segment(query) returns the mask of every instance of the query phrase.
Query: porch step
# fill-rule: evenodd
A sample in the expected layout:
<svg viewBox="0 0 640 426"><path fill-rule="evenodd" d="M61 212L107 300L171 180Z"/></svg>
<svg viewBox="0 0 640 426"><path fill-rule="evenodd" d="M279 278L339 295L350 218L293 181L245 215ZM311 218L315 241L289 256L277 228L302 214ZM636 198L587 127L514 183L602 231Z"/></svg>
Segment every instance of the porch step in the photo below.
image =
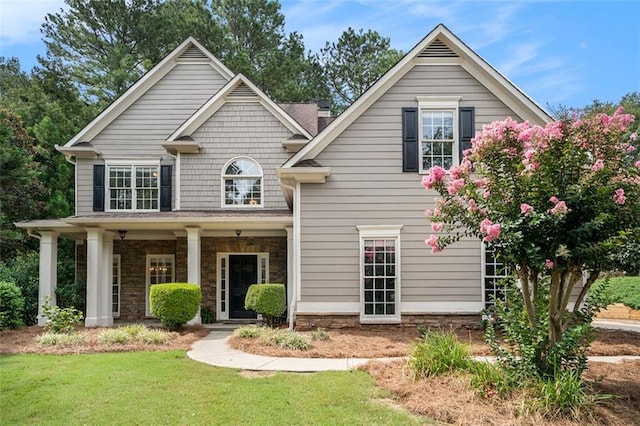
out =
<svg viewBox="0 0 640 426"><path fill-rule="evenodd" d="M256 325L260 325L262 321L254 320L237 320L233 321L228 321L218 322L210 324L202 324L202 327L214 331L232 331L242 326L255 324Z"/></svg>

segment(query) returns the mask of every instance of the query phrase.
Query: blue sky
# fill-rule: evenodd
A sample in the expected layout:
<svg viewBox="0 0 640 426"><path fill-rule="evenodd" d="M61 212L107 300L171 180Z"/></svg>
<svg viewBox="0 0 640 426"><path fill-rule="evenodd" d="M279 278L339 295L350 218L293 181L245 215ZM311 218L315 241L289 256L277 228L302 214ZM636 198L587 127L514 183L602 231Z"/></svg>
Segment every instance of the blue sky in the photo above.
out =
<svg viewBox="0 0 640 426"><path fill-rule="evenodd" d="M393 48L408 51L439 23L443 23L466 43L541 105L584 106L593 100L616 101L627 92L640 91L640 1L532 1L479 1L459 0L439 1L417 0L313 0L301 1L281 0L282 10L286 18L286 31L296 31L302 34L307 48L315 52L328 41L335 41L347 27L372 29L391 39ZM65 3L61 0L0 0L0 56L17 56L26 70L36 64L36 54L45 52L39 30L46 13L58 11Z"/></svg>

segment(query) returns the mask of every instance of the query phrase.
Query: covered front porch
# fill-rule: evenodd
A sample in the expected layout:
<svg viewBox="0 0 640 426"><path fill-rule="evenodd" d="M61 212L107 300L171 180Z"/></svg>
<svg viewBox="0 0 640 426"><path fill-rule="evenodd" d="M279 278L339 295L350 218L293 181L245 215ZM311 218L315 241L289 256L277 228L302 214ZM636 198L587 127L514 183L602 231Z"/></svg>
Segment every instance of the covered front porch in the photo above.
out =
<svg viewBox="0 0 640 426"><path fill-rule="evenodd" d="M29 234L40 239L39 325L44 325L41 308L47 295L54 302L57 283L57 243L59 238L73 238L76 242L76 279L86 282L86 303L85 326L112 326L114 319L127 322L152 319L149 309L149 287L160 282L189 282L202 286L203 306L211 311L219 321L247 318L253 313L244 311L244 296L248 285L258 282L281 282L287 285L287 299L292 301L293 221L291 211L280 211L264 211L182 212L98 215L60 219L24 222L16 225L27 230ZM201 319L199 314L191 323L199 324Z"/></svg>

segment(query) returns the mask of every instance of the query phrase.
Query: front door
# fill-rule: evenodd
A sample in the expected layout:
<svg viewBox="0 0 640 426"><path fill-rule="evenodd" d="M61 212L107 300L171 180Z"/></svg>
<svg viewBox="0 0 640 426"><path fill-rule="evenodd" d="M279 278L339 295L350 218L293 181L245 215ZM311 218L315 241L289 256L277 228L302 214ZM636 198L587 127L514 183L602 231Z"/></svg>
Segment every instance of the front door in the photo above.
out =
<svg viewBox="0 0 640 426"><path fill-rule="evenodd" d="M255 312L244 309L245 297L249 286L258 282L258 255L229 255L229 319L247 319L256 318Z"/></svg>

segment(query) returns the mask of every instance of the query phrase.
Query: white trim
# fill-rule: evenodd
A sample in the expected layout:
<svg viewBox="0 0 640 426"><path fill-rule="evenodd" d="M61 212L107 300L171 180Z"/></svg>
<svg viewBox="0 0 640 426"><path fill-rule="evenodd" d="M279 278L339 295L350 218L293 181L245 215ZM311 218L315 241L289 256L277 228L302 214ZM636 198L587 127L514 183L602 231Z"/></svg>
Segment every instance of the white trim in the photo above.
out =
<svg viewBox="0 0 640 426"><path fill-rule="evenodd" d="M359 287L360 300L359 307L359 315L361 323L392 323L401 321L401 295L402 291L401 284L401 250L400 231L404 225L359 225L355 227L359 230L359 268L360 266ZM366 240L376 240L374 239L394 240L395 273L394 284L394 314L388 315L365 314L365 294L364 283L365 271L364 256L365 250L364 245Z"/></svg>
<svg viewBox="0 0 640 426"><path fill-rule="evenodd" d="M545 123L552 120L548 113L528 97L516 86L497 71L481 57L467 46L446 27L440 24L426 36L393 67L388 71L346 110L331 123L316 137L288 160L282 167L287 168L293 167L299 161L316 157L323 150L391 87L416 65L424 61L418 57L419 53L437 38L445 42L448 46L462 57L462 67L490 90L504 103L524 120L528 119L535 123L541 122ZM488 83L493 80L493 84Z"/></svg>
<svg viewBox="0 0 640 426"><path fill-rule="evenodd" d="M400 302L400 310L402 314L478 314L484 307L481 302ZM305 314L307 315L324 314L360 315L360 302L298 302L296 314Z"/></svg>
<svg viewBox="0 0 640 426"><path fill-rule="evenodd" d="M461 96L417 96L416 99L418 103L420 109L457 109L462 98Z"/></svg>
<svg viewBox="0 0 640 426"><path fill-rule="evenodd" d="M297 301L297 307L296 314L339 314L360 315L360 302L309 302Z"/></svg>
<svg viewBox="0 0 640 426"><path fill-rule="evenodd" d="M266 263L266 279L265 283L269 283L269 252L218 252L216 256L216 318L219 320L229 320L229 293L230 289L229 270L229 256L246 255L252 255L257 257L257 280L261 281L261 265L263 258ZM225 283L225 295L224 299L225 307L224 312L221 305L222 297L222 282L223 278ZM222 261L224 260L225 264L225 268L224 275L221 271Z"/></svg>
<svg viewBox="0 0 640 426"><path fill-rule="evenodd" d="M313 138L307 131L279 106L269 98L256 86L244 76L239 73L224 86L210 99L203 105L186 121L170 135L167 141L173 141L181 137L190 135L200 127L226 103L231 101L246 102L251 101L256 103L256 98L228 98L229 94L242 83L249 87L257 96L257 101L261 104L277 118L286 127L294 134L299 134L309 139Z"/></svg>
<svg viewBox="0 0 640 426"><path fill-rule="evenodd" d="M264 208L264 171L260 163L251 157L247 156L236 156L226 162L221 171L221 208L236 209L240 208L243 209L247 208L249 209ZM225 179L253 179L260 178L260 204L226 204L226 200ZM251 161L259 168L260 174L258 175L228 175L225 173L228 167L234 162L240 159L245 159Z"/></svg>
<svg viewBox="0 0 640 426"><path fill-rule="evenodd" d="M118 308L117 312L112 309L112 313L113 317L119 317L121 308L121 289L122 291L121 282L121 254L114 254L112 264L112 273L116 269L117 279L118 296L117 301ZM113 308L113 276L111 282L112 292L111 305ZM117 265L118 268L113 268Z"/></svg>
<svg viewBox="0 0 640 426"><path fill-rule="evenodd" d="M172 269L171 280L167 283L175 282L175 254L146 254L146 269L145 273L146 277L145 302L145 315L148 317L152 317L150 310L149 295L150 297L150 262L151 258L159 259L170 260L172 265Z"/></svg>
<svg viewBox="0 0 640 426"><path fill-rule="evenodd" d="M160 159L146 160L131 158L126 158L114 159L104 160L104 164L108 167L117 166L121 166L125 167L130 166L160 166Z"/></svg>
<svg viewBox="0 0 640 426"><path fill-rule="evenodd" d="M445 302L402 302L400 307L402 314L477 314L484 308L484 304L480 301L476 302L454 302L449 301Z"/></svg>
<svg viewBox="0 0 640 426"><path fill-rule="evenodd" d="M175 182L175 210L181 210L181 152L176 152L176 159Z"/></svg>
<svg viewBox="0 0 640 426"><path fill-rule="evenodd" d="M452 152L452 167L460 164L459 152L460 148L460 142L459 129L460 125L459 110L459 104L462 97L458 96L417 96L418 106L418 145L419 173L424 175L428 170L423 169L424 160L422 152L422 145L424 141L424 136L423 131L424 127L423 118L423 112L452 112L453 141ZM441 140L444 142L449 140Z"/></svg>
<svg viewBox="0 0 640 426"><path fill-rule="evenodd" d="M108 107L64 145L64 147L71 147L77 143L85 141L89 141L97 135L147 91L167 74L179 63L189 61L184 61L178 60L181 55L193 45L197 48L209 58L210 64L224 79L230 80L234 75L231 71L200 44L193 37L189 37L154 67L150 71L145 74L124 93L120 96Z"/></svg>

